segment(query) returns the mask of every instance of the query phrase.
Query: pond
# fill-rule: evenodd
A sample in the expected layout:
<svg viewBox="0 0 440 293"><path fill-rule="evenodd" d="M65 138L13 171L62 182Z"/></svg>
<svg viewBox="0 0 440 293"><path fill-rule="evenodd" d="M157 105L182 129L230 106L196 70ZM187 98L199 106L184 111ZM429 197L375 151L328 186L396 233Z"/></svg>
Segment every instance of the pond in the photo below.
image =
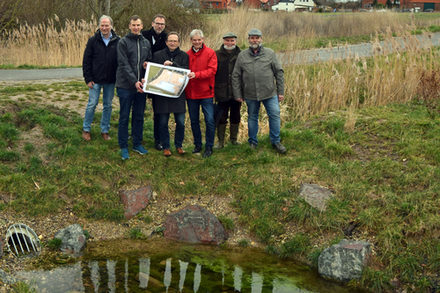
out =
<svg viewBox="0 0 440 293"><path fill-rule="evenodd" d="M266 254L263 250L251 248L225 248L209 246L191 245L165 241L161 239L152 241L136 241L130 240L95 242L89 243L82 257L78 258L75 263L62 265L49 270L39 269L17 272L15 277L20 280L25 280L40 292L177 292L275 292L279 293L302 292L360 292L320 278L317 272L307 266Z"/></svg>

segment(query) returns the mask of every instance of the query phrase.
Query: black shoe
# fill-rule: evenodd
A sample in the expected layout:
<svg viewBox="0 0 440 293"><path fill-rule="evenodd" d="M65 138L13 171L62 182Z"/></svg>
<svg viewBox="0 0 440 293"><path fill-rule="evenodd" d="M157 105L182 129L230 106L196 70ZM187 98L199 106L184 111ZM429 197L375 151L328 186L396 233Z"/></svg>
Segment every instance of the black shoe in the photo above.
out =
<svg viewBox="0 0 440 293"><path fill-rule="evenodd" d="M285 154L287 151L287 149L280 143L274 143L276 144L272 144L272 146L275 150L276 149L277 152L281 154Z"/></svg>
<svg viewBox="0 0 440 293"><path fill-rule="evenodd" d="M203 154L203 158L207 158L211 156L213 152L212 149L213 148L207 147L206 146L205 151Z"/></svg>
<svg viewBox="0 0 440 293"><path fill-rule="evenodd" d="M257 148L257 144L251 143L249 143L250 147L252 150L256 150Z"/></svg>
<svg viewBox="0 0 440 293"><path fill-rule="evenodd" d="M164 150L163 149L162 145L158 142L155 142L154 147L156 150L160 151Z"/></svg>
<svg viewBox="0 0 440 293"><path fill-rule="evenodd" d="M202 149L202 147L200 146L195 146L194 150L192 152L193 154L200 153Z"/></svg>

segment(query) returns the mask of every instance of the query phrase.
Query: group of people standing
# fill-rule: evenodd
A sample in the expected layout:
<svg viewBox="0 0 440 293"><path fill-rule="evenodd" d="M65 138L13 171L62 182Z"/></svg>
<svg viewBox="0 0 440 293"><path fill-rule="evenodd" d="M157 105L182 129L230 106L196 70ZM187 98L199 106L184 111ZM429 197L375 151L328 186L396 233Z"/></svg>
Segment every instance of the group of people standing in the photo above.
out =
<svg viewBox="0 0 440 293"><path fill-rule="evenodd" d="M231 32L225 34L220 49L215 51L205 45L203 32L195 28L190 34L191 48L186 52L180 50L180 35L176 32L165 32L166 17L160 13L153 17L152 26L149 30L143 30L143 23L140 17L135 15L130 18L128 34L121 38L114 32L112 18L104 14L99 20L99 30L88 40L83 59L83 75L89 90L89 98L84 117L82 137L87 141L91 141L91 125L102 88L103 90L103 111L101 121L101 135L104 140L109 140L110 120L115 86L120 105L120 112L118 128L118 142L123 160L129 159L128 143L129 139L129 118L131 112L131 135L133 151L143 155L149 152L142 146L143 136L144 114L147 96L143 89L144 78L147 61L180 68L189 69L189 81L183 93L177 98L171 98L150 94L154 115L154 147L168 157L172 155L168 126L170 114L174 113L175 127L174 145L177 153L181 155L185 154L182 145L184 139L186 107L188 108L194 145L193 153L202 153L203 147L200 123L200 108L203 112L205 125L205 146L202 157L209 157L213 154L215 132L217 128L218 143L215 148L224 148L228 117L230 121L230 140L232 144L237 144L240 119L240 111L243 101L247 103L249 146L254 149L258 147L258 120L260 105L263 104L269 117L269 136L273 147L280 153L286 153L286 148L280 143L280 110L279 103L284 97L284 79L283 70L273 50L262 46L262 32L257 29L251 29L248 33L249 48L243 51L236 45L238 36Z"/></svg>

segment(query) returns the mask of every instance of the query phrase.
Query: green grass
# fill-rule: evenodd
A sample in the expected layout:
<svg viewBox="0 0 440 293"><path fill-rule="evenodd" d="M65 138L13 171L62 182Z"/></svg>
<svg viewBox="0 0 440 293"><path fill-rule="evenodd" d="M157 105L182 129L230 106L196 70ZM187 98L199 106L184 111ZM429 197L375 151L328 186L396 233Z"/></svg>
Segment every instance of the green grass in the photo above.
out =
<svg viewBox="0 0 440 293"><path fill-rule="evenodd" d="M70 206L76 215L88 218L115 221L123 220L123 208L117 191L151 183L158 197L169 197L176 201L213 196L227 200L232 195L232 208L239 217L234 219L219 214L221 222L229 231L244 225L273 252L283 257L296 257L316 265L317 257L322 249L345 237L343 229L352 223L358 223L352 237L368 240L374 245L375 254L361 281L351 284L366 286L375 290L390 289L390 280L397 278L406 287L413 286L421 290L438 289L440 262L440 198L440 116L430 114L422 103L417 102L362 109L358 113L354 132L348 133L344 128L346 113L340 112L303 122L287 123L282 130L283 143L289 150L285 156L274 153L267 135L261 136L259 148L252 152L246 143L238 146L228 145L206 160L189 153L182 157L175 155L169 158L153 150L151 112L147 109L145 124L145 146L151 150L147 156L141 156L131 152L129 161L121 161L116 138L118 113L114 110L111 123L112 141L100 140L99 113L92 130L92 141L87 143L81 140L82 119L79 114L47 105L43 108L32 103L5 101L0 105L0 193L12 200L1 205L1 209L34 216L48 215ZM325 212L320 212L309 206L298 194L300 184L311 182L331 188L335 193ZM43 139L38 141L22 141L23 134L36 128L42 129ZM139 228L133 228L127 236L136 239L145 237ZM192 149L191 135L188 124L184 146L188 151ZM80 88L80 83L62 84L68 91ZM144 222L148 223L152 219L147 217ZM239 245L247 245L244 240Z"/></svg>

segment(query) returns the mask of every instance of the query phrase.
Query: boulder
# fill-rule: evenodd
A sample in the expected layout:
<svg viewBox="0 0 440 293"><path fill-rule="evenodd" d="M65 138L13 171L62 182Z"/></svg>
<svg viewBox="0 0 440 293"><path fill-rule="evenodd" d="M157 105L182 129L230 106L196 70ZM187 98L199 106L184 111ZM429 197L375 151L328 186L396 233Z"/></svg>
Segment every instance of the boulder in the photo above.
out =
<svg viewBox="0 0 440 293"><path fill-rule="evenodd" d="M0 258L4 257L3 256L4 243L2 242L4 241L2 237L0 237Z"/></svg>
<svg viewBox="0 0 440 293"><path fill-rule="evenodd" d="M308 184L306 183L301 185L300 190L300 197L304 198L305 201L313 207L317 209L322 212L326 210L327 206L327 201L331 198L332 194L332 192L328 189L320 186L316 184Z"/></svg>
<svg viewBox="0 0 440 293"><path fill-rule="evenodd" d="M347 282L353 279L358 279L361 277L363 269L371 253L371 244L364 241L356 241L343 239L337 244L325 249L320 255L318 259L318 268L319 274L325 278L345 282Z"/></svg>
<svg viewBox="0 0 440 293"><path fill-rule="evenodd" d="M214 215L204 208L196 205L188 206L181 210L167 216L164 226L164 236L167 238L179 241L192 243L215 244L219 244L223 242L228 238L227 233L221 223Z"/></svg>
<svg viewBox="0 0 440 293"><path fill-rule="evenodd" d="M60 248L63 253L77 255L85 248L87 238L82 228L79 224L74 224L57 232L54 237L61 240L61 246Z"/></svg>
<svg viewBox="0 0 440 293"><path fill-rule="evenodd" d="M135 190L126 190L120 191L120 197L123 204L125 212L124 213L125 218L128 220L135 216L147 206L152 196L152 190L150 186L146 186Z"/></svg>

